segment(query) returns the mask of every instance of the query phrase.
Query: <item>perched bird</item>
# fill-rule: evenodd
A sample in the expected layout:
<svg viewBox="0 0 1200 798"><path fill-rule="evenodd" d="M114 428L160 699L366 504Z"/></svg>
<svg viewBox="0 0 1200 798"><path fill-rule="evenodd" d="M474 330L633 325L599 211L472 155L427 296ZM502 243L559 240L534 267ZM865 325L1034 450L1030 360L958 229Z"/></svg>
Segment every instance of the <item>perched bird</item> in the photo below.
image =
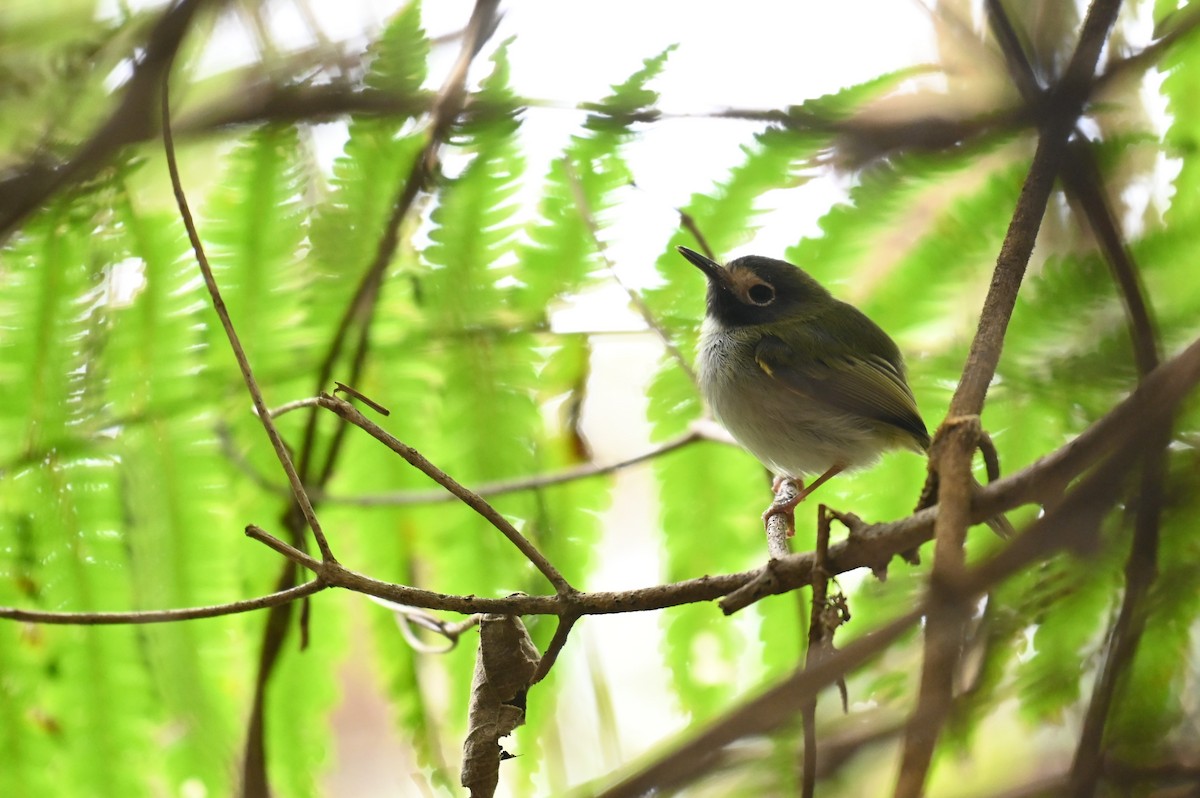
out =
<svg viewBox="0 0 1200 798"><path fill-rule="evenodd" d="M699 384L716 417L734 438L780 478L792 478L801 488L794 500L774 502L764 515L791 514L794 505L839 472L872 465L885 450L900 448L927 452L931 440L906 380L905 367L897 346L885 332L855 307L836 299L804 270L783 261L757 256L740 257L723 266L693 250L679 246L680 253L703 272L708 279L707 308L697 361ZM805 489L800 478L819 474Z"/></svg>

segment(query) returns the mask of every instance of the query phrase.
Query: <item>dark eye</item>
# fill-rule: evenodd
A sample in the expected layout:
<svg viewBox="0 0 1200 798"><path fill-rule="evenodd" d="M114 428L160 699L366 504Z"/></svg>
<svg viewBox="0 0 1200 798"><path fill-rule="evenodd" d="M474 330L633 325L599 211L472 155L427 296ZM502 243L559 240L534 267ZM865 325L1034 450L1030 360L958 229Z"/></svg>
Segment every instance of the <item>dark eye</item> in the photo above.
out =
<svg viewBox="0 0 1200 798"><path fill-rule="evenodd" d="M759 306L764 306L769 304L775 299L775 291L770 285L763 283L753 285L749 288L747 294L750 301Z"/></svg>

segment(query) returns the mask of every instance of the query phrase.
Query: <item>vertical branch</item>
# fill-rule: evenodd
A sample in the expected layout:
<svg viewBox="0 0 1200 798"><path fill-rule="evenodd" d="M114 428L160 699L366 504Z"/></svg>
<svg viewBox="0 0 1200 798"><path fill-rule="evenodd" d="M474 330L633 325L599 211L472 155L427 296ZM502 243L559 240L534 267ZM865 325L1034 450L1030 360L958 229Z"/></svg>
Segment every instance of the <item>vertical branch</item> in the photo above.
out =
<svg viewBox="0 0 1200 798"><path fill-rule="evenodd" d="M1125 592L1119 613L1109 632L1105 656L1096 679L1072 763L1066 793L1081 798L1094 794L1102 760L1104 731L1120 678L1135 657L1146 622L1145 598L1157 576L1159 529L1171 425L1166 421L1150 433L1141 472L1132 546L1125 567ZM1069 197L1078 204L1104 255L1124 305L1139 379L1143 379L1161 362L1159 336L1131 253L1127 248L1112 209L1105 196L1102 178L1090 144L1081 135L1069 145L1061 179ZM1012 76L1027 101L1035 101L1037 83L1015 31L1000 0L988 0L991 27L1005 55Z"/></svg>
<svg viewBox="0 0 1200 798"><path fill-rule="evenodd" d="M818 522L812 581L812 599L805 669L812 668L824 654L832 631L825 625L825 610L827 605L828 575L825 568L829 543L831 515L823 504L818 507ZM816 720L817 692L810 697L801 704L800 711L802 719L804 744L803 751L802 798L814 798L817 761L816 734Z"/></svg>
<svg viewBox="0 0 1200 798"><path fill-rule="evenodd" d="M978 440L979 420L988 387L998 366L1006 331L1057 174L1066 155L1068 138L1088 96L1100 52L1120 6L1120 0L1093 0L1081 29L1079 42L1062 78L1046 98L1034 108L1040 117L1038 146L1004 239L960 383L950 404L948 420L939 431L930 458L930 472L938 477L939 516L935 525L935 555L930 586L933 600L926 628L925 651L918 705L905 737L900 770L895 789L896 798L914 798L922 794L936 742L952 701L953 683L967 610L960 597L947 596L948 589L959 582L964 568L962 547L970 517L971 491L970 465Z"/></svg>
<svg viewBox="0 0 1200 798"><path fill-rule="evenodd" d="M930 584L930 607L926 622L924 655L917 708L910 718L905 737L895 795L911 798L922 795L933 752L943 723L952 706L954 677L957 667L967 615L963 602L967 598L952 588L960 583L964 570L963 544L970 519L972 484L970 467L979 431L978 415L947 421L931 448L931 461L936 461L939 472L939 511L934 530L935 552Z"/></svg>
<svg viewBox="0 0 1200 798"><path fill-rule="evenodd" d="M316 391L325 391L353 329L358 328L357 342L350 358L350 370L343 382L358 384L369 350L371 322L385 275L399 241L399 229L419 196L434 180L440 163L441 148L466 99L466 78L470 65L494 30L498 0L476 0L458 58L442 86L433 105L425 146L415 159L397 195L375 252L340 320L318 374ZM301 472L306 478L310 475L319 415L314 408L305 427L300 457ZM340 423L321 470L318 485L328 480L336 463L346 427Z"/></svg>
<svg viewBox="0 0 1200 798"><path fill-rule="evenodd" d="M1072 764L1068 794L1082 798L1094 794L1102 759L1104 730L1121 679L1137 652L1147 619L1145 600L1157 576L1160 523L1171 429L1170 418L1165 418L1148 436L1138 488L1132 543L1125 569L1125 592L1118 615L1110 631L1104 657L1091 697ZM1079 203L1106 257L1125 308L1139 379L1143 379L1160 363L1159 336L1139 278L1138 271L1103 192L1099 171L1088 145L1081 143L1071 148L1072 157L1064 174L1064 184Z"/></svg>
<svg viewBox="0 0 1200 798"><path fill-rule="evenodd" d="M1063 77L1038 111L1042 116L1037 150L1003 243L962 377L950 406L949 416L971 415L981 413L988 387L998 364L1007 327L1051 191L1066 148L1067 138L1081 112L1089 91L1100 51L1119 9L1120 0L1094 0L1083 23L1079 43Z"/></svg>

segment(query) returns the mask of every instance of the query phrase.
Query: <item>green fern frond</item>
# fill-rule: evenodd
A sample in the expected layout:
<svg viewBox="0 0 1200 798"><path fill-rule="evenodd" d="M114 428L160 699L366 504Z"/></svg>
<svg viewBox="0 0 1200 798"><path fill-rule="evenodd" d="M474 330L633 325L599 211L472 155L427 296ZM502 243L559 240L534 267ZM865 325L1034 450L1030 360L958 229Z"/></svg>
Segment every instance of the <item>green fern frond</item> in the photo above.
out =
<svg viewBox="0 0 1200 798"><path fill-rule="evenodd" d="M513 220L517 207L513 200L525 168L515 137L519 129L517 102L508 85L509 72L506 49L503 45L493 57L494 68L476 96L488 112L487 117L471 118L453 132L452 141L469 162L458 176L444 182L436 198L437 204L431 215L430 245L423 250L423 256L435 269L420 278L426 311L435 330L464 330L503 319L506 303L497 283L506 277L506 271L497 268L509 250L518 228Z"/></svg>
<svg viewBox="0 0 1200 798"><path fill-rule="evenodd" d="M519 302L530 314L545 309L553 299L580 290L598 263L595 243L582 206L602 228L606 210L616 202L617 192L631 184L632 175L621 154L621 149L635 134L636 122L654 117L658 95L646 85L659 74L674 47L644 62L644 67L621 84L614 85L612 93L602 101L583 106L591 111L584 123L585 133L573 137L561 156L551 164L538 210L538 219L526 230L530 242L518 252L522 285Z"/></svg>
<svg viewBox="0 0 1200 798"><path fill-rule="evenodd" d="M0 293L0 318L7 320L0 330L0 383L20 389L6 390L0 402L0 461L9 464L24 458L40 459L47 451L70 440L75 421L80 413L83 382L87 379L85 343L90 319L97 311L97 294L101 281L89 257L90 237L84 232L96 209L88 202L77 208L58 202L25 228L20 237L0 251L0 269L6 276L5 290Z"/></svg>
<svg viewBox="0 0 1200 798"><path fill-rule="evenodd" d="M1029 650L1018 664L1015 687L1022 715L1035 724L1058 720L1066 709L1083 697L1079 663L1088 661L1099 648L1103 623L1109 619L1115 587L1119 582L1120 559L1111 552L1103 561L1092 561L1088 569L1081 569L1061 560L1053 561L1021 576L1004 590L999 600L1009 602L1031 625L1032 636Z"/></svg>
<svg viewBox="0 0 1200 798"><path fill-rule="evenodd" d="M301 144L295 128L267 126L254 131L229 157L229 167L206 211L213 221L202 228L208 242L208 255L223 298L249 359L264 383L294 371L297 350L308 341L309 327L301 301L306 275L301 269L307 217L302 201L306 188L300 162ZM245 389L220 325L208 325L211 363L214 373L225 375L225 387L241 397Z"/></svg>
<svg viewBox="0 0 1200 798"><path fill-rule="evenodd" d="M360 276L375 256L378 243L403 179L426 142L423 133L411 131L410 115L379 116L364 114L352 116L342 155L334 163L331 190L316 212L311 229L312 256L316 272L310 296L311 318L339 318ZM376 89L416 94L425 78L430 44L420 24L420 3L411 2L397 15L370 51L366 84Z"/></svg>
<svg viewBox="0 0 1200 798"><path fill-rule="evenodd" d="M380 37L368 50L368 71L364 81L368 88L416 96L427 76L430 44L421 25L421 0L409 0L385 29Z"/></svg>

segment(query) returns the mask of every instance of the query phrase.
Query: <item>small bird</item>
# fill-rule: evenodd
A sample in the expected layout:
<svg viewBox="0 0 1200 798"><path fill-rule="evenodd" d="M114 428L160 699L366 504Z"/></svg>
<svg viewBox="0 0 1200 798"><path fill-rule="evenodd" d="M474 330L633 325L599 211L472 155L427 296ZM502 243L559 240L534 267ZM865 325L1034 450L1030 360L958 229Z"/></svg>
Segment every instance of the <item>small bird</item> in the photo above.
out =
<svg viewBox="0 0 1200 798"><path fill-rule="evenodd" d="M777 499L764 514L764 523L773 515L791 516L794 506L827 480L841 472L871 465L885 450L905 448L924 454L932 442L907 382L903 359L894 341L862 312L835 298L805 271L787 262L759 256L738 257L724 266L684 246L679 252L704 273L708 280L707 307L697 360L699 384L715 416L735 439L777 475L776 492L783 478L795 480L801 489L792 501ZM814 474L820 475L805 488L799 478Z"/></svg>

